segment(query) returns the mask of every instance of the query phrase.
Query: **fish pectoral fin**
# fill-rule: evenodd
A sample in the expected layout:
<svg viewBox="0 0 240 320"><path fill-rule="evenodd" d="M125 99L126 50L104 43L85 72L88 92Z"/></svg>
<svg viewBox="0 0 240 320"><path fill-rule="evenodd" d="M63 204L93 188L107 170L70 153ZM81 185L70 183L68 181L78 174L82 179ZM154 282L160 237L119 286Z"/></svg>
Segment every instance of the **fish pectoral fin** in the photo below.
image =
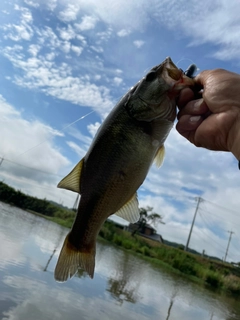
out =
<svg viewBox="0 0 240 320"><path fill-rule="evenodd" d="M157 167L159 168L163 163L165 155L165 148L163 144L158 150L155 156L154 161Z"/></svg>
<svg viewBox="0 0 240 320"><path fill-rule="evenodd" d="M138 221L140 217L138 203L137 197L137 193L135 193L133 197L120 209L115 213L115 214L124 219L132 223L133 223Z"/></svg>
<svg viewBox="0 0 240 320"><path fill-rule="evenodd" d="M78 193L81 194L80 187L80 181L81 173L84 161L84 157L73 169L71 172L58 183L57 187L73 191Z"/></svg>
<svg viewBox="0 0 240 320"><path fill-rule="evenodd" d="M93 246L92 250L84 252L80 251L71 244L69 240L69 233L65 240L58 259L54 274L55 280L59 282L64 282L73 277L77 273L78 269L82 269L88 273L92 279L94 275L95 261L95 246Z"/></svg>

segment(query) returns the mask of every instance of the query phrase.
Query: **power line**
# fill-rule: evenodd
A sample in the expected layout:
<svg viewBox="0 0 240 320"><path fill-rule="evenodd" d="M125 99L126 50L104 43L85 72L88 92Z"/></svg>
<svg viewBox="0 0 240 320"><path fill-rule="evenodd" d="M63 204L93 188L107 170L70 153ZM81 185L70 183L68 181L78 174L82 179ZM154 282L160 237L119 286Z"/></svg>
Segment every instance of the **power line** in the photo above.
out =
<svg viewBox="0 0 240 320"><path fill-rule="evenodd" d="M25 167L25 168L40 172L45 174L52 175L60 177L62 177L62 175L60 175L49 172L39 169L27 166L17 162L13 161L9 159L3 158L0 157L2 159L0 163L0 165L2 164L3 160L17 165L20 166Z"/></svg>
<svg viewBox="0 0 240 320"><path fill-rule="evenodd" d="M205 238L207 237L213 241L214 243L215 241L215 248L217 244L218 248L216 248L216 250L221 251L223 253L225 253L225 248L224 248L217 242L215 240L202 230L198 230L201 231L199 232L203 234L202 236L198 234L196 235L199 237L205 242L209 245L209 241Z"/></svg>
<svg viewBox="0 0 240 320"><path fill-rule="evenodd" d="M210 230L211 229L214 227L210 225L205 219L204 217L203 219L203 212L204 212L200 207L199 210L199 214L202 220L207 226Z"/></svg>
<svg viewBox="0 0 240 320"><path fill-rule="evenodd" d="M206 210L202 208L199 208L199 210L201 213L205 213L209 214L207 216L209 219L209 215L217 217L217 218L219 218L214 221L211 223L216 223L216 220L219 222L217 223L222 222L223 222L223 218ZM240 224L235 222L230 223L228 219L228 223L232 225L234 224L235 227L236 225L240 227ZM219 228L225 231L227 231L221 228Z"/></svg>
<svg viewBox="0 0 240 320"><path fill-rule="evenodd" d="M233 214L239 216L239 212L236 211L222 206L212 202L208 200L205 199L203 200L211 204L212 205L213 205L220 208Z"/></svg>
<svg viewBox="0 0 240 320"><path fill-rule="evenodd" d="M217 242L210 236L202 230L198 230L203 234L203 237L198 234L196 235L209 245L209 241L206 240L206 236L207 237L213 241L214 243L215 241L215 248L217 244L219 248L217 248L215 249L219 251L223 254L225 254L225 248L223 248L221 244ZM231 252L230 253L230 257L232 260L236 260L232 258L234 257L233 256L237 258L238 256L235 254ZM221 246L221 250L220 248Z"/></svg>
<svg viewBox="0 0 240 320"><path fill-rule="evenodd" d="M223 251L223 249L225 254L225 248L224 250L222 246L222 245L215 240L200 229L198 229L213 241L220 247L221 247L221 251ZM201 212L199 212L200 217L202 220L207 226L210 231L211 229L207 223L206 224L205 218L204 220ZM231 256L233 256L237 257L237 255L231 252ZM235 249L236 251L236 248Z"/></svg>

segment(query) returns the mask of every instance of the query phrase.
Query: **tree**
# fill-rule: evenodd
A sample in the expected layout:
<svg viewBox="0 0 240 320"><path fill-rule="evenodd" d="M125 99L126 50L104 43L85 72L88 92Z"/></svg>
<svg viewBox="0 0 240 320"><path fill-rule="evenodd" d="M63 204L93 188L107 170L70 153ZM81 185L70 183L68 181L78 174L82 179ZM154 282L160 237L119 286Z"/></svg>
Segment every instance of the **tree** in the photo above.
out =
<svg viewBox="0 0 240 320"><path fill-rule="evenodd" d="M152 224L156 229L157 224L159 223L166 224L161 220L163 219L162 216L154 212L152 212L153 208L148 206L145 208L140 208L139 214L140 212L140 218L138 222L137 223L137 228L132 232L132 236L133 236L138 232L144 229L144 227L148 224L146 223Z"/></svg>

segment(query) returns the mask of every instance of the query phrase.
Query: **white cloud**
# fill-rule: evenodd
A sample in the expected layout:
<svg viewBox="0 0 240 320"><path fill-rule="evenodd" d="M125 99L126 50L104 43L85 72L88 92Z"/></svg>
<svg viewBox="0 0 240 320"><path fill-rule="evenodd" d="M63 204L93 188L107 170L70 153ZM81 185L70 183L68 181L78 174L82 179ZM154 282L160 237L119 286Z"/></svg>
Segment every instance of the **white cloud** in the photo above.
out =
<svg viewBox="0 0 240 320"><path fill-rule="evenodd" d="M41 0L41 2L45 8L51 11L54 11L56 9L58 2L58 0ZM67 6L69 5L67 2Z"/></svg>
<svg viewBox="0 0 240 320"><path fill-rule="evenodd" d="M87 146L89 146L92 140L89 136L84 135L77 129L72 126L68 128L68 134L69 134L73 137L82 142Z"/></svg>
<svg viewBox="0 0 240 320"><path fill-rule="evenodd" d="M116 69L115 72L118 74L122 74L124 72L120 69Z"/></svg>
<svg viewBox="0 0 240 320"><path fill-rule="evenodd" d="M215 52L213 50L213 55L218 58L229 60L234 58L238 60L240 49L240 23L238 13L240 9L240 5L239 1L234 1L230 3L226 0L206 2L200 4L198 1L192 1L186 8L184 0L179 1L171 0L167 5L165 1L157 3L156 0L154 7L155 13L153 13L161 23L172 29L181 29L185 35L190 36L192 45L198 45L206 43L210 43L218 46ZM201 10L201 16L198 15ZM175 19L171 19L174 15Z"/></svg>
<svg viewBox="0 0 240 320"><path fill-rule="evenodd" d="M83 49L84 48L80 47L72 45L71 48L72 51L76 53L77 56L80 56L81 52L82 54Z"/></svg>
<svg viewBox="0 0 240 320"><path fill-rule="evenodd" d="M39 45L33 44L31 46L30 44L28 51L32 56L36 57L38 54L41 48Z"/></svg>
<svg viewBox="0 0 240 320"><path fill-rule="evenodd" d="M71 163L60 151L54 141L55 137L63 137L63 134L47 125L37 120L30 121L23 118L20 112L6 102L2 96L0 98L0 119L1 135L6 139L0 139L0 148L1 152L0 156L5 158L2 163L1 168L1 177L5 182L34 196L45 197L58 201L61 195L65 198L69 205L72 201L72 197L56 188L57 184L65 172L70 171Z"/></svg>
<svg viewBox="0 0 240 320"><path fill-rule="evenodd" d="M61 21L68 22L76 20L77 18L78 13L80 8L79 7L76 3L74 4L69 4L65 7L63 11L61 11L58 15Z"/></svg>
<svg viewBox="0 0 240 320"><path fill-rule="evenodd" d="M32 38L33 34L32 28L24 24L18 25L11 24L7 24L0 28L7 33L4 36L5 39L10 39L14 41L26 40L28 41Z"/></svg>
<svg viewBox="0 0 240 320"><path fill-rule="evenodd" d="M130 31L125 29L121 29L121 30L117 32L117 35L120 37L124 37L130 34L131 32Z"/></svg>
<svg viewBox="0 0 240 320"><path fill-rule="evenodd" d="M87 128L90 133L92 137L94 137L101 124L98 122L93 123L95 124L89 124L87 127Z"/></svg>
<svg viewBox="0 0 240 320"><path fill-rule="evenodd" d="M142 40L137 40L133 41L134 45L138 48L141 48L144 44L145 42Z"/></svg>
<svg viewBox="0 0 240 320"><path fill-rule="evenodd" d="M97 74L94 76L94 79L98 81L99 80L101 79L101 75Z"/></svg>
<svg viewBox="0 0 240 320"><path fill-rule="evenodd" d="M51 61L55 59L56 55L54 52L50 52L52 53L46 54L45 58L46 56L46 59Z"/></svg>
<svg viewBox="0 0 240 320"><path fill-rule="evenodd" d="M238 59L240 50L240 23L238 13L240 9L240 4L238 0L235 0L230 3L226 0L216 1L218 0L200 2L196 0L192 1L186 6L185 0L174 0L165 1L151 0L151 7L145 0L139 0L136 5L136 1L121 0L116 3L109 0L103 2L92 0L87 1L81 0L76 1L70 0L71 3L76 3L81 7L83 11L95 16L109 25L115 28L118 36L125 36L131 32L144 30L146 26L150 21L151 16L163 26L173 30L177 30L177 34L190 37L190 43L193 45L208 43L218 46L212 54L217 58L229 60L232 59ZM68 6L70 1L66 1L66 6Z"/></svg>
<svg viewBox="0 0 240 320"><path fill-rule="evenodd" d="M36 8L37 8L41 5L40 4L35 2L36 1L28 0L24 0L24 4L25 3L30 6Z"/></svg>
<svg viewBox="0 0 240 320"><path fill-rule="evenodd" d="M49 53L45 56L27 58L22 53L21 47L15 47L9 47L3 48L3 53L12 63L15 67L24 71L24 76L15 76L15 83L20 86L32 89L38 89L54 97L77 104L94 108L99 114L105 114L113 105L110 94L110 90L104 86L98 86L90 82L89 77L76 77L72 76L72 71L71 66L64 62L58 65L53 61L49 59ZM69 42L66 41L61 43L61 49L67 53L70 51L71 47ZM47 28L47 39L52 33ZM58 40L53 38L52 41L57 44Z"/></svg>
<svg viewBox="0 0 240 320"><path fill-rule="evenodd" d="M85 149L87 148L84 148L78 145L74 142L70 141L67 141L67 145L74 151L76 152L79 157L79 162L85 155L87 150Z"/></svg>
<svg viewBox="0 0 240 320"><path fill-rule="evenodd" d="M16 19L14 24L12 23L5 24L2 26L0 28L5 32L4 37L6 39L10 39L14 41L18 41L23 40L29 41L33 37L33 33L34 33L31 25L33 21L32 15L30 10L26 8L15 5L14 8L15 10L20 12L19 18Z"/></svg>
<svg viewBox="0 0 240 320"><path fill-rule="evenodd" d="M76 23L75 26L79 31L84 31L94 29L97 22L97 19L93 16L85 16L83 17L82 18L82 19L81 23Z"/></svg>
<svg viewBox="0 0 240 320"><path fill-rule="evenodd" d="M113 31L111 27L108 27L108 29L106 31L98 32L96 34L98 41L98 43L105 42L107 42L111 37L113 33Z"/></svg>
<svg viewBox="0 0 240 320"><path fill-rule="evenodd" d="M67 28L60 28L58 29L60 36L63 40L68 40L66 41L73 39L75 36L75 32L71 26L69 24Z"/></svg>
<svg viewBox="0 0 240 320"><path fill-rule="evenodd" d="M227 59L238 58L240 50L240 24L238 16L238 12L240 9L240 3L236 0L229 4L228 0L215 1L209 2L205 1L203 5L194 0L186 8L184 0L179 0L161 1L153 0L150 7L142 0L137 3L123 0L113 3L109 0L97 3L93 0L87 2L82 0L74 1L73 0L67 1L62 0L62 9L58 13L59 18L66 22L77 21L80 10L86 15L80 17L81 21L75 23L75 27L80 31L86 31L95 28L97 21L101 20L119 30L116 32L119 37L123 37L134 31L139 31L144 30L151 16L155 17L156 21L171 29L181 30L183 35L190 37L190 44L195 45L206 43L210 43L219 46L216 50L212 52L215 57L221 59ZM29 40L32 36L32 29L29 27L32 22L32 17L30 11L26 8L15 6L15 10L21 11L22 20L25 24L4 25L5 31L9 28L13 31L8 33L7 37L15 41L22 39ZM51 10L57 10L57 0L42 1ZM26 4L32 5L30 0ZM98 32L103 35L104 32ZM198 15L201 11L201 16ZM172 19L173 15L176 18Z"/></svg>
<svg viewBox="0 0 240 320"><path fill-rule="evenodd" d="M119 86L121 83L122 85L123 79L119 77L115 77L114 76L113 81L116 86Z"/></svg>
<svg viewBox="0 0 240 320"><path fill-rule="evenodd" d="M90 46L91 49L98 53L100 53L104 52L103 48L99 46L98 47L96 46Z"/></svg>

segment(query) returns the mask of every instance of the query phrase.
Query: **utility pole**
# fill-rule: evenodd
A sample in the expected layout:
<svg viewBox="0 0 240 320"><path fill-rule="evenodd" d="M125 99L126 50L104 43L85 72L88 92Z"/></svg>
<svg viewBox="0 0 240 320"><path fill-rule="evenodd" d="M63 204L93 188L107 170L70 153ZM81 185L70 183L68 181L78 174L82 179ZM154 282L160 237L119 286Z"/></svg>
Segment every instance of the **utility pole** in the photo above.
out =
<svg viewBox="0 0 240 320"><path fill-rule="evenodd" d="M192 223L189 234L186 245L184 250L187 251L188 251L188 247L190 240L192 232L196 217L199 207L200 202L201 202L204 200L200 197L198 197L197 200L197 204L195 212Z"/></svg>
<svg viewBox="0 0 240 320"><path fill-rule="evenodd" d="M4 159L5 158L0 158L1 159L0 162L0 167L2 163Z"/></svg>
<svg viewBox="0 0 240 320"><path fill-rule="evenodd" d="M224 261L225 263L226 260L229 248L232 236L233 233L234 235L234 232L232 231L228 231L229 234L230 232L230 234L227 247L225 256Z"/></svg>

